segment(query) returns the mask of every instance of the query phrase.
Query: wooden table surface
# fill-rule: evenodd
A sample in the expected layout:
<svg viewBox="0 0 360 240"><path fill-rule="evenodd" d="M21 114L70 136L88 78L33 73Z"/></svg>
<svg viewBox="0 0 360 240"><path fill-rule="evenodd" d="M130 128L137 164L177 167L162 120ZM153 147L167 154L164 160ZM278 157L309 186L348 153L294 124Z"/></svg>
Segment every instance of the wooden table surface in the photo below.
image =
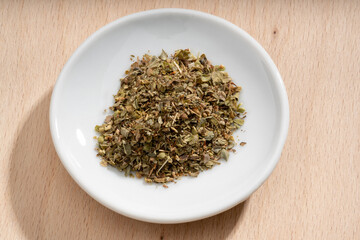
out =
<svg viewBox="0 0 360 240"><path fill-rule="evenodd" d="M0 0L0 222L0 239L264 239L360 239L360 1L279 1L220 1L216 0L150 1L129 0L125 1L44 1L24 1ZM52 143L49 128L48 113L50 96L57 77L65 63L78 46L91 34L104 25L123 16L140 11L163 7L175 7L199 10L222 17L244 29L263 45L278 66L288 92L290 107L290 123L289 134L279 163L270 178L245 202L219 215L195 222L175 225L150 224L130 219L105 208L90 197L73 181L60 162Z"/></svg>

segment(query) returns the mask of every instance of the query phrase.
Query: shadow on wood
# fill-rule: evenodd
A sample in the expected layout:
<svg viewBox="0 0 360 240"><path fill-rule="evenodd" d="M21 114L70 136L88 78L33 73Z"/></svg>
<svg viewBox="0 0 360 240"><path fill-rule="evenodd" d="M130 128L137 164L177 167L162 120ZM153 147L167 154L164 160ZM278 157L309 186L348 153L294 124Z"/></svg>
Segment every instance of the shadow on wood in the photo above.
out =
<svg viewBox="0 0 360 240"><path fill-rule="evenodd" d="M146 223L124 217L102 206L86 194L71 178L62 165L55 151L51 138L49 127L49 118L48 113L51 94L49 91L31 112L19 132L11 156L10 179L9 184L12 206L22 230L28 239L161 239L222 239L227 237L232 231L235 226L241 224L242 214L247 207L245 202L219 215L199 221L189 223L172 225L165 225Z"/></svg>

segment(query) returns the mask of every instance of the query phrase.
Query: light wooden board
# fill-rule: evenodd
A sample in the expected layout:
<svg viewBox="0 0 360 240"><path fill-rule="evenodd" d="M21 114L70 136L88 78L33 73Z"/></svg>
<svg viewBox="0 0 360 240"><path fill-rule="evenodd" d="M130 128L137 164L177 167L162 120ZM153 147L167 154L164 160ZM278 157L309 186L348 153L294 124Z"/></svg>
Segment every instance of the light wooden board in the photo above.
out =
<svg viewBox="0 0 360 240"><path fill-rule="evenodd" d="M264 239L360 239L360 1L279 1L218 1L214 0L150 1L129 0L125 1L44 1L23 1L0 0L0 239ZM79 188L62 166L55 152L50 136L48 119L49 99L57 77L65 63L77 47L91 34L102 26L125 15L144 10L163 7L179 7L204 11L227 19L245 30L261 43L276 63L282 75L288 92L290 107L290 125L288 138L279 163L271 176L260 189L244 203L222 214L197 222L175 225L163 225L144 223L121 216L100 205Z"/></svg>

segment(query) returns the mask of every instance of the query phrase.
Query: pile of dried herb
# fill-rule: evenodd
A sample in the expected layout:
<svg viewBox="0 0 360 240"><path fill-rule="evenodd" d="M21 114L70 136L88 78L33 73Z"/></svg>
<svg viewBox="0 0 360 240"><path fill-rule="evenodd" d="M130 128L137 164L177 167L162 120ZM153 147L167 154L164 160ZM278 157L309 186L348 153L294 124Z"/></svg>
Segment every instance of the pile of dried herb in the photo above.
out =
<svg viewBox="0 0 360 240"><path fill-rule="evenodd" d="M245 110L238 102L241 87L235 85L225 71L224 66L212 66L203 53L200 57L196 57L188 50L188 49L175 51L174 55L170 57L164 52L158 57L145 54L142 58L133 63L126 73L126 77L121 80L121 88L114 97L116 103L109 109L113 110L113 114L106 117L104 124L94 127L99 134L97 151L102 160L102 165L110 165L122 171L127 175L134 171L137 177L144 177L146 182L166 183L184 175L197 176L201 171L214 167L221 158L228 159L229 153L235 143L232 132L244 124Z"/></svg>

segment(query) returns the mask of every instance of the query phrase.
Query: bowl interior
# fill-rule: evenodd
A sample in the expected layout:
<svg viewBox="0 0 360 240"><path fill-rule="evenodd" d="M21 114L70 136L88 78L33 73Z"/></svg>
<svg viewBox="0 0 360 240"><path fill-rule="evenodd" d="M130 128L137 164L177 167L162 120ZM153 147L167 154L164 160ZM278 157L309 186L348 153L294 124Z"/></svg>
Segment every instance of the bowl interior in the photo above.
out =
<svg viewBox="0 0 360 240"><path fill-rule="evenodd" d="M248 35L233 25L216 17L198 12L172 9L151 11L137 14L121 19L106 26L90 37L74 54L64 68L53 91L50 113L51 130L56 149L64 165L76 182L94 198L106 206L122 214L145 221L171 223L195 220L216 214L229 208L246 199L268 176L276 164L286 137L288 118L287 98L280 76L271 60L263 49ZM107 114L104 110L113 104L113 98L120 86L120 78L124 77L124 71L130 67L130 55L141 56L148 51L152 54L160 54L162 48L169 53L182 48L189 48L194 53L205 53L213 64L223 64L235 83L243 88L240 98L248 112L243 129L235 133L237 142L248 142L244 147L236 146L236 153L231 153L228 161L200 174L197 178L184 177L175 184L169 184L169 188L165 189L161 185L145 184L143 179L130 178L110 167L102 167L94 149L96 145L94 126L102 123Z"/></svg>

